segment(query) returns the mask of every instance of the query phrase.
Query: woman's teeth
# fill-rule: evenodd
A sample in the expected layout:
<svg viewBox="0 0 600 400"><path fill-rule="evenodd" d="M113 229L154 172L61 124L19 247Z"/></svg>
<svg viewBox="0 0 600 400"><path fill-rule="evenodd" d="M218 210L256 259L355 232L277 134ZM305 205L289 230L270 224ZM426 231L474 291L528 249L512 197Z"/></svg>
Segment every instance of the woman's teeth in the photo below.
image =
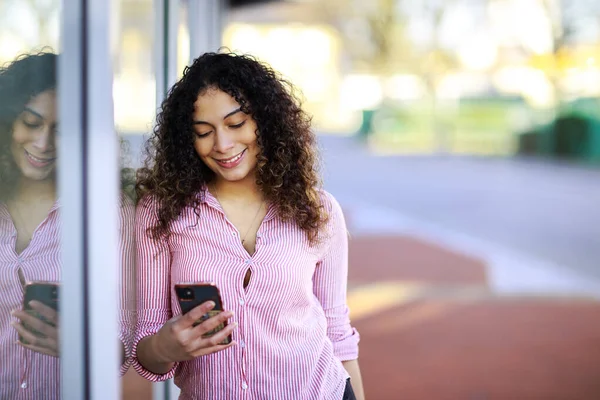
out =
<svg viewBox="0 0 600 400"><path fill-rule="evenodd" d="M243 154L243 152L241 152L241 153L234 157L230 159L224 160L220 160L220 162L227 163L231 163L235 162L241 158Z"/></svg>

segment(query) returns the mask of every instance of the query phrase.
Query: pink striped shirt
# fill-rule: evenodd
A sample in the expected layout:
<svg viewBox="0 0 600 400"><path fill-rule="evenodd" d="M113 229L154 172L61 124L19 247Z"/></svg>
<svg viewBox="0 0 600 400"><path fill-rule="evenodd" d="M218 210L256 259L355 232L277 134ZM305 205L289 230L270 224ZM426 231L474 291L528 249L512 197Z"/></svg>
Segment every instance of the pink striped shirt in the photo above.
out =
<svg viewBox="0 0 600 400"><path fill-rule="evenodd" d="M18 333L9 323L19 321L10 315L11 311L22 307L24 291L18 273L20 268L26 281L60 281L61 275L60 250L60 223L59 202L55 202L44 221L35 230L30 244L19 254L15 252L17 232L11 217L5 205L0 202L0 399L31 400L43 399L48 400L60 400L60 364L58 358L34 352L17 344ZM121 293L119 315L120 330L119 335L128 356L121 368L121 374L125 373L131 361L131 342L135 325L135 274L133 225L134 219L134 208L132 202L123 196L120 211L120 285Z"/></svg>
<svg viewBox="0 0 600 400"><path fill-rule="evenodd" d="M18 255L15 250L16 246L17 232L10 215L4 204L0 203L0 364L0 399L32 400L39 399L60 400L60 366L58 358L34 352L17 344L18 332L9 324L19 320L9 315L11 311L22 307L24 291L17 271L21 269L26 280L60 281L60 240L58 203L54 204L46 218L35 230L30 244Z"/></svg>
<svg viewBox="0 0 600 400"><path fill-rule="evenodd" d="M149 238L145 230L156 222L156 202L150 199L143 200L136 211L137 256L138 264L138 322L134 346L144 337L156 333L169 318L182 313L174 291L174 284L181 282L214 282L219 287L225 308L235 312L233 320L239 324L232 336L238 345L217 353L176 364L171 371L163 375L154 374L147 370L134 358L133 365L142 376L155 382L173 378L182 391L180 399L255 399L340 400L343 396L347 374L341 361L357 359L359 335L351 326L346 301L347 273L347 231L340 206L330 194L323 192L322 198L330 218L325 241L311 248L304 233L293 222L283 222L271 206L257 233L255 254L250 257L242 245L238 231L227 219L218 201L205 189L199 195L202 200L198 215L188 206L171 226L172 236L166 241L155 241ZM249 268L252 274L247 288L243 287L244 276Z"/></svg>

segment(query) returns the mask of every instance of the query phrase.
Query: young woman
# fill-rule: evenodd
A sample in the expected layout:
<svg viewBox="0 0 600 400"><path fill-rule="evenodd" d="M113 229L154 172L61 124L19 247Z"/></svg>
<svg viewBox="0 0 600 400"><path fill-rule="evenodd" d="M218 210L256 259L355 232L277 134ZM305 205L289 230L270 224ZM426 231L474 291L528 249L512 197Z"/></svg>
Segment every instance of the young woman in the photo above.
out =
<svg viewBox="0 0 600 400"><path fill-rule="evenodd" d="M55 140L57 125L56 94L56 54L44 53L22 57L0 70L0 235L0 283L2 290L0 297L0 394L0 398L20 399L25 398L59 398L58 318L54 311L40 303L32 302L32 308L48 319L46 323L20 310L23 302L23 286L26 282L35 280L56 281L60 279L59 222L55 175L57 152ZM24 326L36 327L45 336L37 336ZM20 341L19 334L23 337L30 345Z"/></svg>
<svg viewBox="0 0 600 400"><path fill-rule="evenodd" d="M57 138L58 125L56 101L56 73L57 55L50 53L39 53L20 57L0 71L0 348L0 399L60 399L59 329L57 312L34 300L29 305L45 319L37 318L22 310L24 286L29 281L46 281L59 282L61 275L60 248L60 208L56 190ZM120 334L124 352L129 349L134 325L132 304L130 300L134 269L132 228L134 217L133 202L123 195L121 205L121 296ZM123 362L122 373L129 363Z"/></svg>
<svg viewBox="0 0 600 400"><path fill-rule="evenodd" d="M265 65L247 56L212 52L199 57L174 86L163 103L154 134L149 144L150 155L138 181L139 202L136 218L138 277L138 314L134 366L141 375L155 382L173 377L181 390L181 399L351 399L364 397L358 362L358 333L351 327L346 302L347 276L347 232L341 208L332 196L319 188L316 160L315 137L310 127L310 119L301 109L291 86ZM185 282L212 282L219 288L226 310L196 326L195 322L215 305L207 301L183 316L173 286ZM226 320L228 327L210 337L202 336ZM230 334L234 342L228 345L220 344Z"/></svg>

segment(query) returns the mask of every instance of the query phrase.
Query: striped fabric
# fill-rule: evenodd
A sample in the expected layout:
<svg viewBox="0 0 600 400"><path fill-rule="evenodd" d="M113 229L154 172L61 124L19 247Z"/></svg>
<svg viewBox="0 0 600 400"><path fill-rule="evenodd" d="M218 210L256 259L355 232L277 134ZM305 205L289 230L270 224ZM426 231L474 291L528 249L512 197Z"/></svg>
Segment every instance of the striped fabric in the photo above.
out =
<svg viewBox="0 0 600 400"><path fill-rule="evenodd" d="M119 215L119 243L120 271L119 292L121 296L119 300L119 337L124 347L126 356L125 362L121 365L120 372L121 376L125 374L131 365L132 355L132 348L136 323L136 281L135 274L136 270L135 255L135 207L132 201L124 193L121 197L121 205Z"/></svg>
<svg viewBox="0 0 600 400"><path fill-rule="evenodd" d="M155 241L149 238L145 231L156 222L156 202L149 198L141 202L136 212L138 299L138 320L135 345L142 338L157 332L168 319L181 313L174 291L174 284L182 282L213 282L219 287L225 308L235 312L233 320L239 324L232 337L239 344L222 352L179 363L167 374L157 375L145 370L135 358L132 363L139 374L150 380L159 381L174 378L181 391L181 399L257 399L338 400L342 399L348 375L341 362L358 358L359 334L351 327L346 299L347 273L347 232L341 208L332 196L324 191L322 197L330 218L325 240L318 246L311 247L302 231L293 223L280 221L274 208L270 208L257 233L255 254L250 257L242 245L238 231L227 219L218 201L206 189L198 193L202 201L198 214L188 207L172 225L172 235L168 241ZM243 279L248 269L252 272L248 288L243 288Z"/></svg>
<svg viewBox="0 0 600 400"><path fill-rule="evenodd" d="M59 359L31 351L17 344L18 335L15 329L9 323L18 320L9 314L13 309L22 308L23 290L18 274L20 268L27 281L60 281L61 274L60 261L60 222L59 203L56 202L43 222L36 228L31 243L19 256L15 253L16 231L9 212L4 205L0 202L0 399L23 400L27 399L36 400L40 399L49 400L60 399ZM131 362L131 348L135 323L135 244L133 229L135 215L133 203L122 195L119 220L120 232L119 250L121 258L120 263L120 285L119 336L129 357L121 367L121 374L125 373Z"/></svg>
<svg viewBox="0 0 600 400"><path fill-rule="evenodd" d="M58 358L40 354L24 348L16 343L19 336L10 323L19 320L9 315L12 310L22 307L23 289L17 270L21 269L26 280L31 280L60 281L60 240L58 203L54 204L47 217L35 231L29 246L18 256L15 251L16 230L6 207L0 202L0 399L31 400L38 399L59 400L59 394L59 362Z"/></svg>

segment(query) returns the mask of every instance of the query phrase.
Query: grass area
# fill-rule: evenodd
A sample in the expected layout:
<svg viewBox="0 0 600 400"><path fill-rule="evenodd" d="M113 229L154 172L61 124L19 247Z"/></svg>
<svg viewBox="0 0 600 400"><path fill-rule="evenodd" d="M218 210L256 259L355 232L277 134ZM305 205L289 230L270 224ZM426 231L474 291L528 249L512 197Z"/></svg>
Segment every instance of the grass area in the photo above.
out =
<svg viewBox="0 0 600 400"><path fill-rule="evenodd" d="M370 139L371 144L382 151L406 153L427 153L435 151L441 142L447 151L462 154L499 155L512 155L516 151L518 138L517 133L532 120L538 117L521 102L491 99L481 99L474 101L463 101L452 104L448 103L439 105L435 117L431 107L426 104L408 104L404 106L387 107L376 112L373 118L373 133Z"/></svg>

